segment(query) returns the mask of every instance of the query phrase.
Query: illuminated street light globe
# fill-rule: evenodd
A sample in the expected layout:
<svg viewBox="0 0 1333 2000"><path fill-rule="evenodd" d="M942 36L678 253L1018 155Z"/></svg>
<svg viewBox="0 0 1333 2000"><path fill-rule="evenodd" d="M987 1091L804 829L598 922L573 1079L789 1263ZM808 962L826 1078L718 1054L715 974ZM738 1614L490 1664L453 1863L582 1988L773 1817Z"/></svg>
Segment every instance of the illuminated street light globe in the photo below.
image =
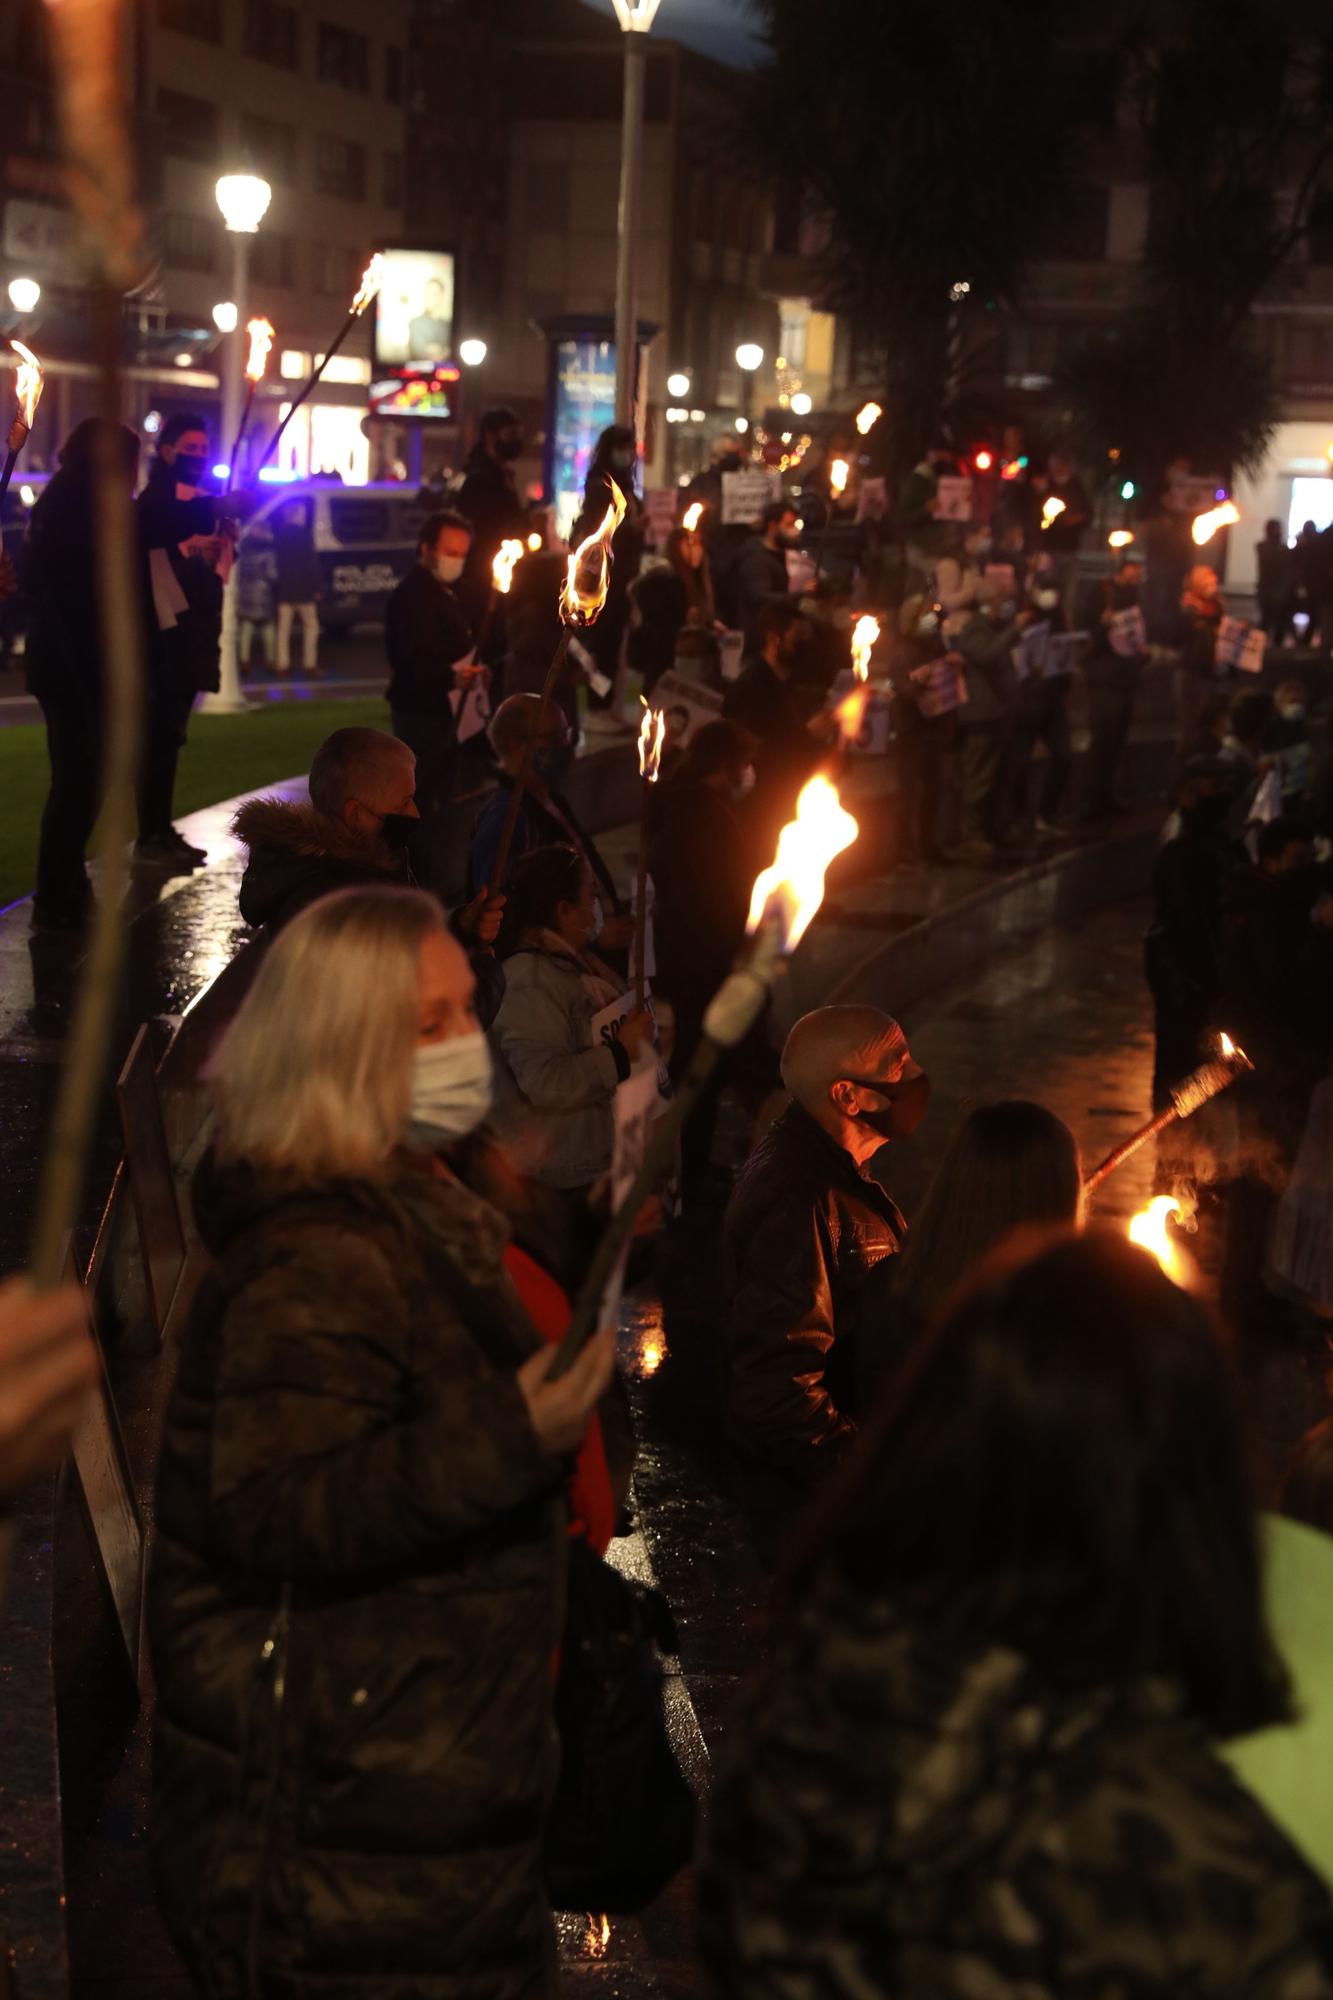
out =
<svg viewBox="0 0 1333 2000"><path fill-rule="evenodd" d="M735 352L736 362L739 368L748 373L756 371L763 365L764 351L762 347L752 342L739 344Z"/></svg>
<svg viewBox="0 0 1333 2000"><path fill-rule="evenodd" d="M622 31L646 33L650 30L661 0L613 0L616 16Z"/></svg>
<svg viewBox="0 0 1333 2000"><path fill-rule="evenodd" d="M234 302L225 301L215 304L212 310L213 321L218 331L225 335L235 331L238 320L238 308Z"/></svg>
<svg viewBox="0 0 1333 2000"><path fill-rule="evenodd" d="M215 184L215 196L227 230L239 234L255 234L270 205L272 191L269 183L260 176L243 173L221 176Z"/></svg>
<svg viewBox="0 0 1333 2000"><path fill-rule="evenodd" d="M798 391L790 397L790 409L794 415L803 417L809 415L813 407L811 395L803 391Z"/></svg>
<svg viewBox="0 0 1333 2000"><path fill-rule="evenodd" d="M19 277L9 281L8 294L11 304L18 313L29 313L36 308L41 296L41 287L37 281L28 277Z"/></svg>
<svg viewBox="0 0 1333 2000"><path fill-rule="evenodd" d="M488 352L487 343L480 338L469 338L462 341L459 348L459 358L466 366L477 367L483 363Z"/></svg>
<svg viewBox="0 0 1333 2000"><path fill-rule="evenodd" d="M678 370L667 377L666 386L668 393L679 400L688 395L691 385L689 375Z"/></svg>

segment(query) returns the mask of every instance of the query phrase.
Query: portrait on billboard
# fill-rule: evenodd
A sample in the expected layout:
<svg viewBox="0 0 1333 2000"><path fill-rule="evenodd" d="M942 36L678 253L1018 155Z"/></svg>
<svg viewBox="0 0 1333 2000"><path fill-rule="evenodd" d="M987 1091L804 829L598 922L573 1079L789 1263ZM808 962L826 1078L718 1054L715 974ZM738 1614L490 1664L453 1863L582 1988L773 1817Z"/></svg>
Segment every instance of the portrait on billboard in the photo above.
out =
<svg viewBox="0 0 1333 2000"><path fill-rule="evenodd" d="M384 253L384 278L376 306L375 359L380 366L401 366L410 362L436 362L450 359L454 335L454 259L448 252L390 249Z"/></svg>

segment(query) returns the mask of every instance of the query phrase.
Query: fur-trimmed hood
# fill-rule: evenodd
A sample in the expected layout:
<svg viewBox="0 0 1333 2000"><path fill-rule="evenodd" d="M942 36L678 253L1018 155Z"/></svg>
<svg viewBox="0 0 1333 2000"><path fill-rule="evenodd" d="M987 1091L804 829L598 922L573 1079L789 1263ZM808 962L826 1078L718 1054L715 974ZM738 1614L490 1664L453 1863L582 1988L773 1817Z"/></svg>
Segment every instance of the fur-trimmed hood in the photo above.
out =
<svg viewBox="0 0 1333 2000"><path fill-rule="evenodd" d="M309 801L288 802L275 797L255 798L240 806L232 821L232 833L250 849L240 893L241 915L248 924L276 931L310 903L340 888L410 881L406 858L381 844L366 846L339 822L318 811Z"/></svg>

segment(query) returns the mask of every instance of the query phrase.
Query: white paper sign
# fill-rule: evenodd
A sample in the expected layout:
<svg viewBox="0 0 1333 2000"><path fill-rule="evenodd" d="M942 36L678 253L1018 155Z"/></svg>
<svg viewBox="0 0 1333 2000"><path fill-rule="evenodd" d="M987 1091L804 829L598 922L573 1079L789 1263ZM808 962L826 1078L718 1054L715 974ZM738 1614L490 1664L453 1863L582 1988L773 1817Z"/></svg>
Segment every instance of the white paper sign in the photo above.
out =
<svg viewBox="0 0 1333 2000"><path fill-rule="evenodd" d="M752 524L757 522L765 509L772 501L781 497L781 474L775 470L757 468L722 474L722 525Z"/></svg>
<svg viewBox="0 0 1333 2000"><path fill-rule="evenodd" d="M939 478L937 484L934 518L938 520L961 522L969 522L972 517L972 481L965 477L946 475Z"/></svg>
<svg viewBox="0 0 1333 2000"><path fill-rule="evenodd" d="M1261 628L1225 615L1220 622L1215 644L1215 664L1220 667L1231 666L1248 673L1262 673L1266 652L1266 636Z"/></svg>
<svg viewBox="0 0 1333 2000"><path fill-rule="evenodd" d="M669 535L675 525L680 489L676 487L648 489L644 495L644 507L651 539L658 550L664 550Z"/></svg>
<svg viewBox="0 0 1333 2000"><path fill-rule="evenodd" d="M484 732L490 721L492 713L488 690L483 680L478 680L465 690L456 688L450 691L449 702L457 721L456 735L459 742L465 742Z"/></svg>
<svg viewBox="0 0 1333 2000"><path fill-rule="evenodd" d="M1016 646L1011 649L1011 659L1016 677L1021 681L1045 677L1051 640L1050 620L1043 620L1026 628Z"/></svg>
<svg viewBox="0 0 1333 2000"><path fill-rule="evenodd" d="M1079 649L1089 640L1088 632L1079 631L1052 635L1043 669L1043 678L1054 679L1072 673Z"/></svg>
<svg viewBox="0 0 1333 2000"><path fill-rule="evenodd" d="M742 670L744 647L744 632L733 629L725 629L718 634L721 678L725 681L733 681L739 677Z"/></svg>
<svg viewBox="0 0 1333 2000"><path fill-rule="evenodd" d="M788 549L784 552L789 591L793 594L800 594L814 585L817 573L815 559L810 553L796 549Z"/></svg>
<svg viewBox="0 0 1333 2000"><path fill-rule="evenodd" d="M1141 655L1146 649L1146 626L1142 609L1136 605L1113 613L1109 625L1109 638L1112 651L1119 657L1128 659Z"/></svg>
<svg viewBox="0 0 1333 2000"><path fill-rule="evenodd" d="M926 663L912 670L910 678L915 687L917 706L922 716L932 718L951 712L969 700L965 671L961 662L954 656L945 656L935 661Z"/></svg>
<svg viewBox="0 0 1333 2000"><path fill-rule="evenodd" d="M614 1133L610 1183L611 1211L618 1212L627 1198L644 1159L651 1128L663 1104L655 1067L646 1063L618 1085L614 1101ZM602 1297L601 1326L618 1325L629 1247L628 1243Z"/></svg>
<svg viewBox="0 0 1333 2000"><path fill-rule="evenodd" d="M654 689L653 703L665 718L665 747L676 750L683 748L700 727L721 718L724 698L721 692L684 678L673 669L660 677Z"/></svg>

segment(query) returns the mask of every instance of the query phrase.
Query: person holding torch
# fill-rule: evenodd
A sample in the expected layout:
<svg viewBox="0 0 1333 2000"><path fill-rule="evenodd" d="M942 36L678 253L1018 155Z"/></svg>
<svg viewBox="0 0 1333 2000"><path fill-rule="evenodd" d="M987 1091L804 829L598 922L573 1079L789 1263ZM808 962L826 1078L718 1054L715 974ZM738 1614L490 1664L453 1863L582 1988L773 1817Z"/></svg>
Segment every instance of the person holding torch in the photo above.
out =
<svg viewBox="0 0 1333 2000"><path fill-rule="evenodd" d="M417 760L417 802L424 821L437 820L452 787L457 751L457 720L450 696L457 689L466 693L485 672L474 662L474 632L458 591L472 542L471 524L459 513L445 509L427 517L419 531L417 561L388 599L384 638L391 672L387 692L394 734L412 750Z"/></svg>

